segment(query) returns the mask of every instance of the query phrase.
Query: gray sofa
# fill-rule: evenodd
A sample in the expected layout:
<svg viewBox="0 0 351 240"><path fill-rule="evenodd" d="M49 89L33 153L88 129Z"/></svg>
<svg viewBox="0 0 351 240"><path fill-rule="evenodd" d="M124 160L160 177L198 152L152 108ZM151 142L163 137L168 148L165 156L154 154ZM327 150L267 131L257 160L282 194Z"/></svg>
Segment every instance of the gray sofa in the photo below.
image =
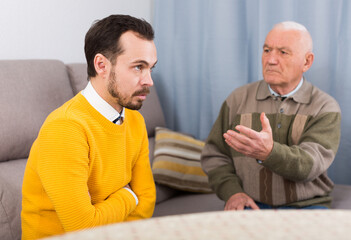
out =
<svg viewBox="0 0 351 240"><path fill-rule="evenodd" d="M87 83L86 64L66 64L56 60L9 60L0 62L0 183L0 240L21 239L21 224L20 220L21 204L21 188L26 161L32 144L36 137L43 122L48 114L83 89ZM156 183L157 191L157 200L154 217L167 215L222 210L225 204L213 194L205 194L182 192ZM152 88L151 93L145 102L143 107L140 111L145 119L149 136L150 148L150 161L152 162L155 142L154 138L156 126L166 126L161 106L155 88ZM337 185L332 194L334 198L333 208L346 209L351 209L351 186Z"/></svg>

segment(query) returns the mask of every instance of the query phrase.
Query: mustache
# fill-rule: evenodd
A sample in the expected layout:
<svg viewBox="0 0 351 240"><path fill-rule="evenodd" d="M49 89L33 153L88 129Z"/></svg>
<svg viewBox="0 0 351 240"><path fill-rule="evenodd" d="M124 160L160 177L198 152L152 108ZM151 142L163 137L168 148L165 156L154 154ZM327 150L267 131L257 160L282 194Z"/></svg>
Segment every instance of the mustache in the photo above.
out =
<svg viewBox="0 0 351 240"><path fill-rule="evenodd" d="M142 89L135 92L134 92L132 96L145 95L146 95L150 93L150 89L147 87L146 87L142 88Z"/></svg>

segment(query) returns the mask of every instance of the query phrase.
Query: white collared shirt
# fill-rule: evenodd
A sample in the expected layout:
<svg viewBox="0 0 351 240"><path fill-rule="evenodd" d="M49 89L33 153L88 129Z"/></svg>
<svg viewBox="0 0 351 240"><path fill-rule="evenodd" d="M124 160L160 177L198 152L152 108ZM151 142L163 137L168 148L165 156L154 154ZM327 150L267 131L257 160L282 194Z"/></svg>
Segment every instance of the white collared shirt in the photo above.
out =
<svg viewBox="0 0 351 240"><path fill-rule="evenodd" d="M294 90L289 93L284 95L280 95L273 90L270 86L271 85L268 85L270 93L275 96L286 97L292 96L292 95L300 89L303 83L303 78L302 78L297 86Z"/></svg>
<svg viewBox="0 0 351 240"><path fill-rule="evenodd" d="M122 112L121 114L109 104L101 97L100 96L93 87L90 81L89 80L88 84L85 89L81 92L82 94L93 107L101 114L111 122L120 116L120 114L123 119L125 118L125 110L123 106ZM117 120L116 124L121 124L121 120Z"/></svg>
<svg viewBox="0 0 351 240"><path fill-rule="evenodd" d="M81 93L92 106L102 115L110 121L112 122L121 115L122 118L123 119L125 119L125 110L124 106L122 109L122 113L121 114L116 110L101 97L100 96L96 91L92 85L90 81L89 81L87 86L86 87ZM136 201L136 205L138 205L138 198L134 192L130 189L126 187L123 188L127 190L132 194ZM120 119L115 123L119 125L122 123Z"/></svg>

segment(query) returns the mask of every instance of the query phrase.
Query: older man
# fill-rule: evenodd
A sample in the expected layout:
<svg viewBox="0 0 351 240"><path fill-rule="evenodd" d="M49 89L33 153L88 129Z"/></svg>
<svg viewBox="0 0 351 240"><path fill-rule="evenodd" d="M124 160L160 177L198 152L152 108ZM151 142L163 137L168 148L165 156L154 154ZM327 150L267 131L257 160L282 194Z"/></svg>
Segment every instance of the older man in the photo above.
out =
<svg viewBox="0 0 351 240"><path fill-rule="evenodd" d="M307 81L302 75L312 66L314 58L312 51L312 39L305 27L295 22L284 22L278 24L268 33L263 47L262 62L264 80L243 86L232 92L222 105L219 115L209 135L202 154L201 162L204 170L208 174L210 185L219 197L226 202L224 210L240 210L246 208L256 209L271 208L329 208L332 200L329 195L334 185L327 175L327 170L332 163L338 148L340 136L340 123L341 115L338 103L331 97Z"/></svg>

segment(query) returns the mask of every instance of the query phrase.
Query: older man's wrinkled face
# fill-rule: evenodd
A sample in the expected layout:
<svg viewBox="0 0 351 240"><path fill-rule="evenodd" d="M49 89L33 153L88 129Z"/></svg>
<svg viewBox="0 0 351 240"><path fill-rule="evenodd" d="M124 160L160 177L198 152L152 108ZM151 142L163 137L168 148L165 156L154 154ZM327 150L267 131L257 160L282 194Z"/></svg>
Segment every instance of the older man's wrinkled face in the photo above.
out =
<svg viewBox="0 0 351 240"><path fill-rule="evenodd" d="M305 39L300 31L294 30L273 29L267 36L263 47L262 62L262 69L264 80L276 91L280 94L286 94L294 89L298 84L301 79L304 72L308 70L306 67L306 54L307 52Z"/></svg>

